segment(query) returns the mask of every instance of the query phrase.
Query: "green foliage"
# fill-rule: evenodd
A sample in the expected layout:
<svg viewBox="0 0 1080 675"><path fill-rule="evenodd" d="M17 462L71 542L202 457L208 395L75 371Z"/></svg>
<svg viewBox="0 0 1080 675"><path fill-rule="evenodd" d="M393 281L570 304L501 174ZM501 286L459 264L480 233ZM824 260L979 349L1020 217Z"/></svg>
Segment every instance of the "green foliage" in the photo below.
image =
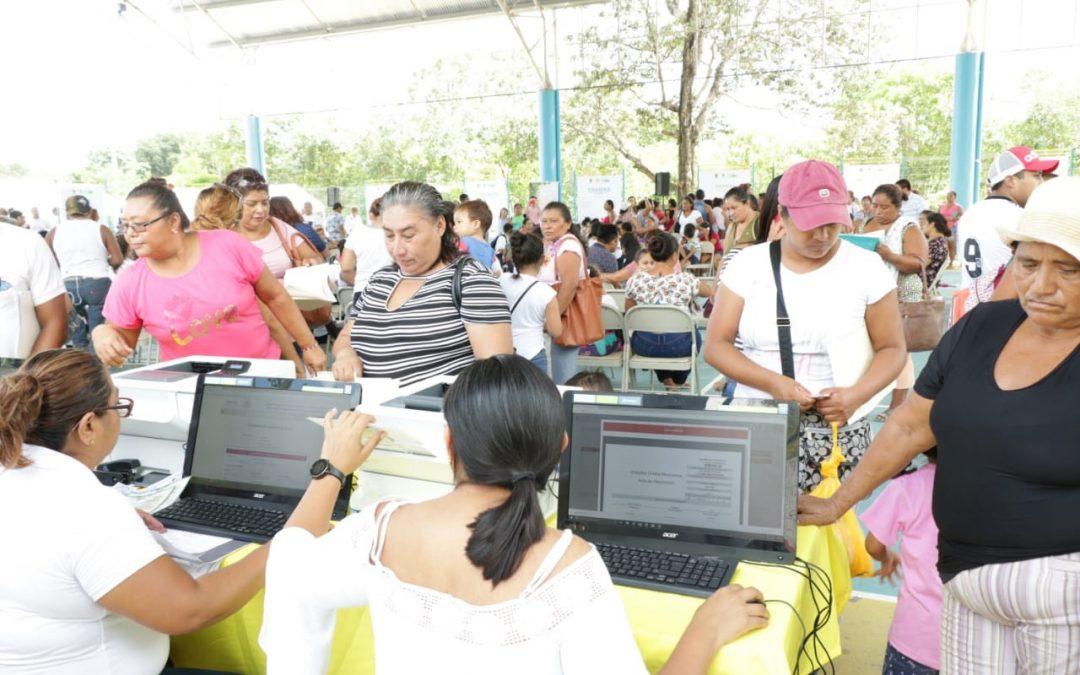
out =
<svg viewBox="0 0 1080 675"><path fill-rule="evenodd" d="M842 158L848 161L855 159L874 160L904 156L948 156L951 136L952 75L929 75L883 71L858 71L857 75L844 81L832 109L833 122L828 130L824 151L832 157Z"/></svg>
<svg viewBox="0 0 1080 675"><path fill-rule="evenodd" d="M28 170L23 165L16 163L11 163L9 164L0 165L0 176L9 177L22 177L28 175Z"/></svg>
<svg viewBox="0 0 1080 675"><path fill-rule="evenodd" d="M147 139L143 139L138 142L134 154L135 161L144 166L152 176L164 177L170 175L181 153L180 147L182 142L182 137L176 134L159 134Z"/></svg>

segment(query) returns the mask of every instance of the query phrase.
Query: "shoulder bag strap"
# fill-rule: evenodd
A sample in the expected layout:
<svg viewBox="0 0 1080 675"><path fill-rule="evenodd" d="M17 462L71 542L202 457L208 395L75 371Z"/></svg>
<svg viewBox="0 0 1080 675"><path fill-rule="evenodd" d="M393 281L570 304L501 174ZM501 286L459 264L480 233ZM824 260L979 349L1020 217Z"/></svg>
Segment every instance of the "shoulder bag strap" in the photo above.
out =
<svg viewBox="0 0 1080 675"><path fill-rule="evenodd" d="M302 265L302 261L299 256L299 252L293 244L287 230L283 231L282 227L283 223L272 217L270 219L272 227L279 239L293 267L297 267Z"/></svg>
<svg viewBox="0 0 1080 675"><path fill-rule="evenodd" d="M793 350L791 334L791 324L787 311L782 289L781 276L781 240L776 240L770 243L770 257L776 289L776 307L777 325L781 362L781 371L784 376L795 380L794 369Z"/></svg>
<svg viewBox="0 0 1080 675"><path fill-rule="evenodd" d="M512 315L517 307L528 293L535 285L541 282L536 280L526 288L524 292L520 295L513 305L510 310L510 314Z"/></svg>
<svg viewBox="0 0 1080 675"><path fill-rule="evenodd" d="M454 269L451 292L454 305L459 314L462 306L462 280L464 267L471 258L466 255L462 255L453 263Z"/></svg>

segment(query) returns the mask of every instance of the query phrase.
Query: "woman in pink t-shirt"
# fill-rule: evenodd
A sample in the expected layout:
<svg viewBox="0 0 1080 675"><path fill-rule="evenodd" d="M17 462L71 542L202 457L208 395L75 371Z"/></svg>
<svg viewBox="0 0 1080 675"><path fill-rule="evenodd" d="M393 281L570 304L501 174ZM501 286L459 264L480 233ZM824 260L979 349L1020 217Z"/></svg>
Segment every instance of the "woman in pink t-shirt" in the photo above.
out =
<svg viewBox="0 0 1080 675"><path fill-rule="evenodd" d="M281 354L259 312L257 299L262 301L302 347L304 362L315 371L325 368L325 355L315 341L298 308L265 266L258 251L236 233L227 231L188 232L189 223L175 195L160 179L145 182L130 192L122 214L125 237L140 259L113 282L102 312L107 322L93 331L95 352L106 365L121 366L133 351L143 327L158 340L163 361L195 355L277 359Z"/></svg>
<svg viewBox="0 0 1080 675"><path fill-rule="evenodd" d="M931 510L936 461L936 448L925 452L929 462L915 472L894 478L859 518L867 529L866 548L873 557L882 563L877 575L890 580L900 566L903 577L888 639L884 672L910 673L914 675L928 675L940 669L940 636L943 586L936 567L938 559L938 530ZM899 540L899 554L887 549Z"/></svg>

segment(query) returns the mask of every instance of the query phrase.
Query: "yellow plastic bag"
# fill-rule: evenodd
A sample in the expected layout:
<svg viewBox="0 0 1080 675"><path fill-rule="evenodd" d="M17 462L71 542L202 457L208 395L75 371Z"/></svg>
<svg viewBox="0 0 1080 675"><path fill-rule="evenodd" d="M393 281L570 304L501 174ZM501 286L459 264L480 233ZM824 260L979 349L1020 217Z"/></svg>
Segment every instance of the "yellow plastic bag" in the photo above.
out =
<svg viewBox="0 0 1080 675"><path fill-rule="evenodd" d="M865 547L865 538L853 508L832 525L837 531L847 550L851 576L871 576L873 572L873 562ZM811 492L812 497L828 498L836 492L840 484L838 476L839 465L845 460L838 441L839 424L834 422L832 426L833 444L832 453L828 459L821 463L820 468L822 480Z"/></svg>

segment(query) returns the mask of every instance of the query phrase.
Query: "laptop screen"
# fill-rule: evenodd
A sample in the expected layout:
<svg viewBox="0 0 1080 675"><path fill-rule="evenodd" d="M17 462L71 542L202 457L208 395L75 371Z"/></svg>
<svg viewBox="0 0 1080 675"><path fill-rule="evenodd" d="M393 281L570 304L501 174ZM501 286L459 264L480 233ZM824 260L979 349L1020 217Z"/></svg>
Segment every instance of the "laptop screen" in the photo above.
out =
<svg viewBox="0 0 1080 675"><path fill-rule="evenodd" d="M791 551L795 540L798 411L785 403L756 407L723 407L718 398L666 395L568 393L571 444L564 458L565 482L560 482L560 526L578 524L594 531L624 533L746 548Z"/></svg>
<svg viewBox="0 0 1080 675"><path fill-rule="evenodd" d="M310 482L310 466L319 457L323 439L322 419L331 408L340 411L352 409L360 402L359 384L255 377L229 377L205 376L199 387L192 419L191 450L187 453L185 473L191 475L193 483L214 487L300 497Z"/></svg>

